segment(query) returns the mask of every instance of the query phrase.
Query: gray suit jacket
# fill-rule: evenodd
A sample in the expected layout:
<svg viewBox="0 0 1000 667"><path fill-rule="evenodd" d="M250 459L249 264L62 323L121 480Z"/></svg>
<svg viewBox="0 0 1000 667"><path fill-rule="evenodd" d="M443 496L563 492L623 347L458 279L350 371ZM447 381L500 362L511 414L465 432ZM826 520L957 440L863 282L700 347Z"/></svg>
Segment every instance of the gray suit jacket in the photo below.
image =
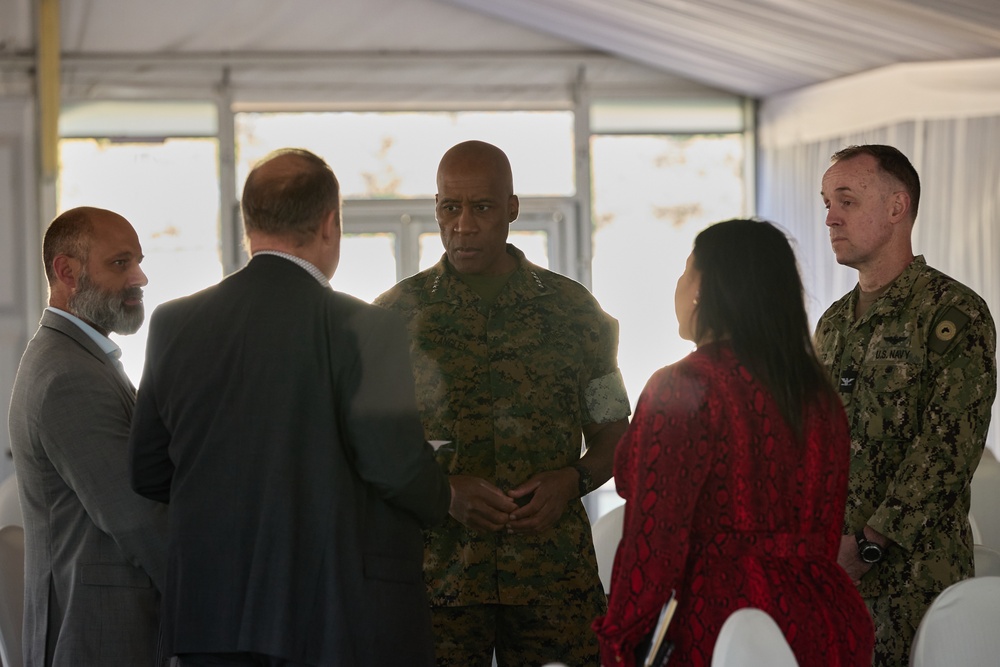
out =
<svg viewBox="0 0 1000 667"><path fill-rule="evenodd" d="M22 358L14 386L9 416L9 430L24 517L25 563L24 657L26 665L125 667L155 664L159 623L159 603L166 563L166 514L164 506L141 497L131 490L128 471L127 442L135 397L133 388L120 376L105 353L76 325L56 313L44 312L39 328Z"/></svg>

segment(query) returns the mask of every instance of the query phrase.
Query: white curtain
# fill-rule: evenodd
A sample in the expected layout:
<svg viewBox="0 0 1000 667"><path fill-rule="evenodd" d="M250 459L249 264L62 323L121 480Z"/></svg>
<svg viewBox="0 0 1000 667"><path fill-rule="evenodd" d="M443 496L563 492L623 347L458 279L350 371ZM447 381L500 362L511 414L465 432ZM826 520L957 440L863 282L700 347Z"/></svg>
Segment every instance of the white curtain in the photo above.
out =
<svg viewBox="0 0 1000 667"><path fill-rule="evenodd" d="M836 264L829 244L820 189L822 176L833 153L849 144L882 143L896 146L909 157L921 178L922 192L914 234L914 252L925 255L927 262L977 291L987 301L995 321L1000 319L1000 121L1000 114L980 117L906 121L820 140L761 148L759 156L758 214L784 227L796 241L813 325L828 305L855 286L856 271ZM999 455L1000 407L995 403L988 446Z"/></svg>

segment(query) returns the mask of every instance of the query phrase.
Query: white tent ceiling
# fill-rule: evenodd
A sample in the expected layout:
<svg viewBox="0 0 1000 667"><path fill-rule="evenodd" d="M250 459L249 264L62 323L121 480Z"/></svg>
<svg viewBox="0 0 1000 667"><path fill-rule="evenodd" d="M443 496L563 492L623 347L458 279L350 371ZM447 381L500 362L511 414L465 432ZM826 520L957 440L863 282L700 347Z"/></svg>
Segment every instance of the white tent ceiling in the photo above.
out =
<svg viewBox="0 0 1000 667"><path fill-rule="evenodd" d="M562 55L607 53L711 87L758 98L897 63L1000 57L1000 0L281 0L62 0L62 42L65 62L95 57L174 58L277 56L347 57L362 54L414 58L429 56L473 59L484 54ZM30 58L34 47L33 0L0 0L0 62Z"/></svg>
<svg viewBox="0 0 1000 667"><path fill-rule="evenodd" d="M697 80L705 84L757 98L897 63L980 58L1000 56L1000 0L502 0L448 0L523 25L539 26L548 33Z"/></svg>

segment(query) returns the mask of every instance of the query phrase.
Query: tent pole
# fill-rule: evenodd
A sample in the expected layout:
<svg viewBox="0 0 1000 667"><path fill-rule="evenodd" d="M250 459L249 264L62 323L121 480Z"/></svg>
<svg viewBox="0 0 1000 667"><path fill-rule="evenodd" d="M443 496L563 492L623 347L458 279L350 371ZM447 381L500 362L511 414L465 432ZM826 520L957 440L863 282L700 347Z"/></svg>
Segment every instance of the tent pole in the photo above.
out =
<svg viewBox="0 0 1000 667"><path fill-rule="evenodd" d="M38 16L36 93L38 109L38 150L40 169L39 210L42 224L46 225L54 217L56 205L56 186L58 175L58 128L60 108L60 89L61 83L60 66L60 0L37 0Z"/></svg>

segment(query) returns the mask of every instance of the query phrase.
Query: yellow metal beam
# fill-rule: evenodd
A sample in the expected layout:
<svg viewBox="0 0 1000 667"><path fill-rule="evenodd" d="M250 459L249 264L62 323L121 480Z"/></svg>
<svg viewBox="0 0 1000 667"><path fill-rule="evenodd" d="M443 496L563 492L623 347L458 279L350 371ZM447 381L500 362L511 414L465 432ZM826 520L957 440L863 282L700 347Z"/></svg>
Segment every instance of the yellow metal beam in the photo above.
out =
<svg viewBox="0 0 1000 667"><path fill-rule="evenodd" d="M60 26L60 0L37 0L38 14L37 61L37 96L39 111L39 129L41 174L43 183L54 183L58 174L58 127L60 108L60 88L61 82L60 61L61 49Z"/></svg>

